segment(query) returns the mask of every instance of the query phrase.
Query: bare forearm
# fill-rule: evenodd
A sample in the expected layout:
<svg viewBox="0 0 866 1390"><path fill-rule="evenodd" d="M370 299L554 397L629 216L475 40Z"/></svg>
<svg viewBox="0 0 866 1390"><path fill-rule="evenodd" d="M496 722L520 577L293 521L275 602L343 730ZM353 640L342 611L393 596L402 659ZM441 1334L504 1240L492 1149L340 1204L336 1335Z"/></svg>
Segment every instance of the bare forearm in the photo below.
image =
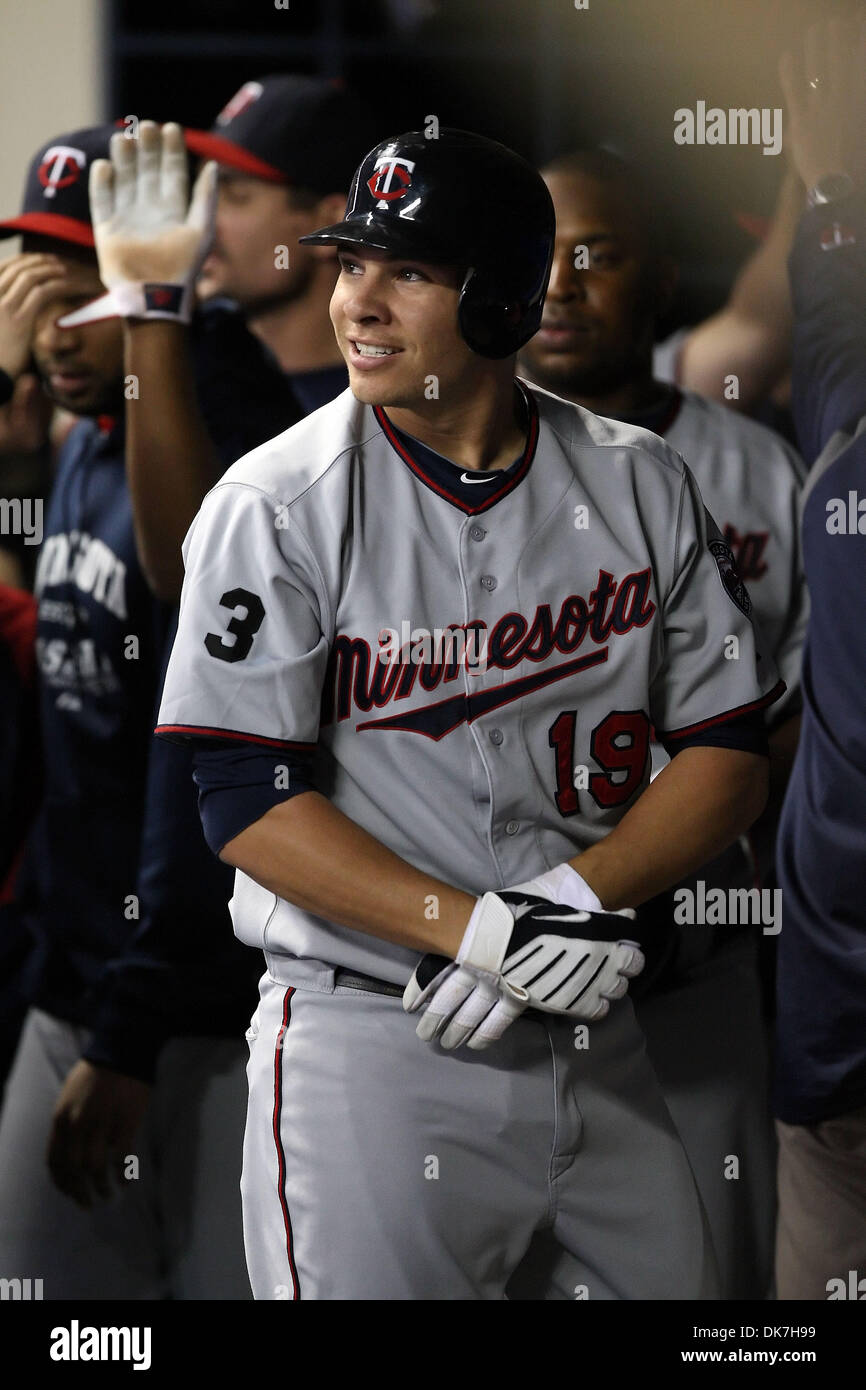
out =
<svg viewBox="0 0 866 1390"><path fill-rule="evenodd" d="M405 947L455 957L476 898L415 869L348 818L317 792L307 792L278 805L223 847L220 857L287 901L324 918Z"/></svg>
<svg viewBox="0 0 866 1390"><path fill-rule="evenodd" d="M125 336L125 369L128 380L126 461L138 554L149 585L158 598L171 602L179 597L183 580L181 544L206 492L219 476L219 465L198 404L186 327L169 321L127 321Z"/></svg>
<svg viewBox="0 0 866 1390"><path fill-rule="evenodd" d="M791 318L790 289L788 279L787 260L798 223L804 207L805 191L797 173L788 171L783 178L772 219L764 240L748 259L736 278L729 299L731 307L743 314L773 323L778 322L790 330Z"/></svg>
<svg viewBox="0 0 866 1390"><path fill-rule="evenodd" d="M681 751L642 794L634 806L605 839L570 861L609 910L638 906L711 860L748 828L760 814L767 797L768 760L754 754L732 750L697 747Z"/></svg>
<svg viewBox="0 0 866 1390"><path fill-rule="evenodd" d="M789 366L791 352L792 314L787 259L803 204L803 187L797 175L790 173L785 176L767 237L740 270L724 308L694 329L683 346L680 362L680 384L733 407L745 411L769 393ZM726 392L726 381L732 374L738 378L739 397L732 399Z"/></svg>

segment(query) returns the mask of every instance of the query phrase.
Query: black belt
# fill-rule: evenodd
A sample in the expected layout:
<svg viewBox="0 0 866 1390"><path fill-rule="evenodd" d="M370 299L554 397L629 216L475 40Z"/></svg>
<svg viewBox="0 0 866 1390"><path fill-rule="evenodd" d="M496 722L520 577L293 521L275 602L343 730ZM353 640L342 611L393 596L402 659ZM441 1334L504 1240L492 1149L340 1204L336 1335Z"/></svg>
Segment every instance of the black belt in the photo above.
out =
<svg viewBox="0 0 866 1390"><path fill-rule="evenodd" d="M336 968L334 978L335 986L339 985L347 988L395 997L403 997L404 987L372 977L342 968Z"/></svg>
<svg viewBox="0 0 866 1390"><path fill-rule="evenodd" d="M339 967L335 969L334 979L335 987L339 985L349 989L402 998L404 991L404 987L356 972ZM541 1022L545 1021L541 1011L530 1006L521 1017ZM550 1022L549 1014L546 1021Z"/></svg>

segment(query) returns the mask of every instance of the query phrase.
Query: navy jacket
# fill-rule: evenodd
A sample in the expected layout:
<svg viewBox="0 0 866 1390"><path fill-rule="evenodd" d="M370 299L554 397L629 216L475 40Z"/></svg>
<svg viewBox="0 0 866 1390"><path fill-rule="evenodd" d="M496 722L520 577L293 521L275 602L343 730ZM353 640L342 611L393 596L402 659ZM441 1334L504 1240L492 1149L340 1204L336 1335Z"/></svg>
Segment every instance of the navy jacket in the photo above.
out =
<svg viewBox="0 0 866 1390"><path fill-rule="evenodd" d="M795 311L793 409L803 454L815 463L806 485L803 518L804 563L811 596L811 616L804 654L802 733L782 815L776 856L784 917L778 943L778 989L775 1112L784 1122L810 1125L866 1105L866 625L862 614L866 584L866 190L844 200L809 211L802 218L789 264Z"/></svg>

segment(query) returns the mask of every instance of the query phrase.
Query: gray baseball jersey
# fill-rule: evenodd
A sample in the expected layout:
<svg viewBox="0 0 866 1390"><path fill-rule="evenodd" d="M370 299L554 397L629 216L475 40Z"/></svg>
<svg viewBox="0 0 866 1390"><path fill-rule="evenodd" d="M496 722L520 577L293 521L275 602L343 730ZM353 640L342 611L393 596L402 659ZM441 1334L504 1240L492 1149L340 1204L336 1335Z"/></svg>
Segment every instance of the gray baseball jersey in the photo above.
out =
<svg viewBox="0 0 866 1390"><path fill-rule="evenodd" d="M651 730L673 739L773 701L782 689L771 656L750 620L751 602L684 461L653 434L599 418L539 389L522 386L529 422L526 450L517 467L451 490L435 479L381 410L360 404L349 391L234 465L206 498L185 542L186 581L159 719L161 732L248 740L274 749L277 769L298 749L316 750L316 784L335 806L413 865L474 893L522 881L586 848L613 827L649 783ZM238 872L231 912L239 938L263 949L272 977L303 985L328 987L334 964L404 985L417 961L417 953L331 923L284 901Z"/></svg>
<svg viewBox="0 0 866 1390"><path fill-rule="evenodd" d="M739 577L747 585L759 626L788 690L771 709L774 721L797 700L802 648L806 631L809 607L800 543L800 508L805 469L799 455L778 434L741 414L690 391L680 391L677 414L664 432L665 441L682 456L697 481L703 501L731 548Z"/></svg>

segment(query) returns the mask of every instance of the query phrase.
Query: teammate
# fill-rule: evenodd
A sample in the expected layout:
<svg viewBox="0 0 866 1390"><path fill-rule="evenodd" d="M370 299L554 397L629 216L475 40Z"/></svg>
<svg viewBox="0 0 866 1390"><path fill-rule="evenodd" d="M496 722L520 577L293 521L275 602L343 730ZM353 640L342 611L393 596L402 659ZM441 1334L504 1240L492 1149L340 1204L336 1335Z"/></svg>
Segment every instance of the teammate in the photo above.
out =
<svg viewBox="0 0 866 1390"><path fill-rule="evenodd" d="M124 897L134 889L148 744L147 714L155 698L167 616L149 595L137 566L123 477L123 446L116 419L124 401L121 325L106 320L69 333L57 328L57 318L101 293L87 211L86 177L90 161L106 152L110 127L74 131L44 145L30 166L21 214L1 224L3 236L24 233L23 255L16 261L19 353L16 375L33 361L51 400L80 418L62 451L47 513L36 576L38 698L46 783L21 879L22 905L36 940L26 1019L0 1115L0 1264L5 1272L42 1276L48 1298L62 1291L87 1296L87 1280L64 1285L66 1243L78 1244L80 1261L94 1271L129 1261L103 1234L87 1230L69 1203L52 1193L44 1153L65 1062L80 1051L88 987L109 954L105 946L129 929L123 913ZM130 1184L125 1201L134 1206L138 1190Z"/></svg>
<svg viewBox="0 0 866 1390"><path fill-rule="evenodd" d="M866 582L863 489L866 451L866 153L862 139L866 114L866 23L845 24L835 19L807 32L801 55L786 54L780 66L791 155L808 192L789 265L795 313L793 395L798 436L811 467L803 511L803 539L813 605L804 658L803 733L780 825L778 867L784 895L779 957L774 1103L779 1141L779 1215L776 1260L777 1296L790 1300L863 1299L866 1250L866 913L864 902L866 725L863 697L866 649L859 597Z"/></svg>
<svg viewBox="0 0 866 1390"><path fill-rule="evenodd" d="M514 381L515 352L537 328L553 244L553 208L539 176L507 149L476 136L444 130L436 141L414 132L376 146L357 169L344 222L316 233L317 244L338 244L342 269L330 310L352 389L233 468L207 497L185 545L187 576L159 720L162 735L193 738L204 829L213 848L238 868L232 907L236 934L267 957L259 1007L250 1029L250 1095L242 1182L247 1258L257 1298L499 1298L537 1230L553 1229L560 1255L542 1294L602 1298L713 1296L713 1278L695 1186L622 991L642 963L619 911L643 900L730 842L760 811L767 791L762 709L782 688L749 623L745 593L680 459L648 433L612 425ZM678 753L648 788L650 723ZM740 637L741 661L725 663L721 647L728 631ZM591 768L589 792L575 791L574 767ZM521 895L487 893L538 876ZM526 968L524 943L540 963Z"/></svg>
<svg viewBox="0 0 866 1390"><path fill-rule="evenodd" d="M803 470L798 454L769 430L707 399L653 379L652 346L656 316L663 312L674 281L651 204L634 169L605 150L564 155L543 172L557 211L557 244L540 332L522 349L521 364L530 380L605 416L655 431L688 462L706 505L732 549L740 578L747 583L760 630L789 689L768 713L773 804L757 828L758 883L770 884L775 827L799 729L799 665L808 607L798 537L798 509ZM651 908L657 928L655 980L640 981L642 999L635 1005L670 1109L683 1137L710 1219L726 1298L764 1298L771 1282L774 1217L774 1142L768 1110L768 1064L756 960L762 925L773 931L774 921L730 921L719 929L694 921L677 928L670 894ZM707 890L750 890L756 881L754 852L733 845L720 860L702 867L697 877ZM738 1156L743 1170L734 1181L728 1156ZM656 767L667 761L663 749L654 749ZM696 896L700 887L692 878L683 886Z"/></svg>
<svg viewBox="0 0 866 1390"><path fill-rule="evenodd" d="M293 379L291 384L307 410L324 403L314 376L329 369L345 378L345 366L331 333L327 310L337 270L332 250L298 245L298 238L316 226L323 213L338 216L357 160L347 151L366 148L372 139L370 115L360 101L341 85L306 76L283 74L245 82L222 109L210 131L185 130L186 145L195 154L218 162L219 192L214 240L196 283L199 298L228 297L242 308L247 322Z"/></svg>
<svg viewBox="0 0 866 1390"><path fill-rule="evenodd" d="M51 398L81 417L65 448L47 514L37 576L40 717L47 754L45 795L22 874L22 908L38 942L28 996L30 1007L0 1118L0 1269L39 1274L47 1297L248 1297L237 1194L244 1086L237 1039L242 1010L221 992L225 953L215 948L178 1025L169 971L129 949L140 922L164 940L182 910L194 924L177 949L185 961L196 951L200 911L223 912L228 884L213 889L214 870L184 889L196 872L195 843L181 837L183 817L153 750L152 724L173 610L151 594L136 545L136 521L125 476L124 406L129 399L120 319L65 323L106 289L97 268L87 191L90 166L108 153L112 127L62 135L39 151L30 169L22 212L2 225L5 234L24 233L26 253L18 259L20 370L32 354ZM245 400L243 379L236 386L233 449L265 438L259 407L269 367L257 340L248 334L259 393ZM231 403L231 373L198 382L205 430L221 420ZM155 885L168 832L184 855L184 879ZM158 838L143 813L161 791L166 828ZM141 407L165 417L170 402L145 395ZM274 370L271 403L285 394L282 374ZM269 430L286 421L285 407L268 415ZM95 1047L98 1066L81 1059ZM216 457L227 441L215 433Z"/></svg>

